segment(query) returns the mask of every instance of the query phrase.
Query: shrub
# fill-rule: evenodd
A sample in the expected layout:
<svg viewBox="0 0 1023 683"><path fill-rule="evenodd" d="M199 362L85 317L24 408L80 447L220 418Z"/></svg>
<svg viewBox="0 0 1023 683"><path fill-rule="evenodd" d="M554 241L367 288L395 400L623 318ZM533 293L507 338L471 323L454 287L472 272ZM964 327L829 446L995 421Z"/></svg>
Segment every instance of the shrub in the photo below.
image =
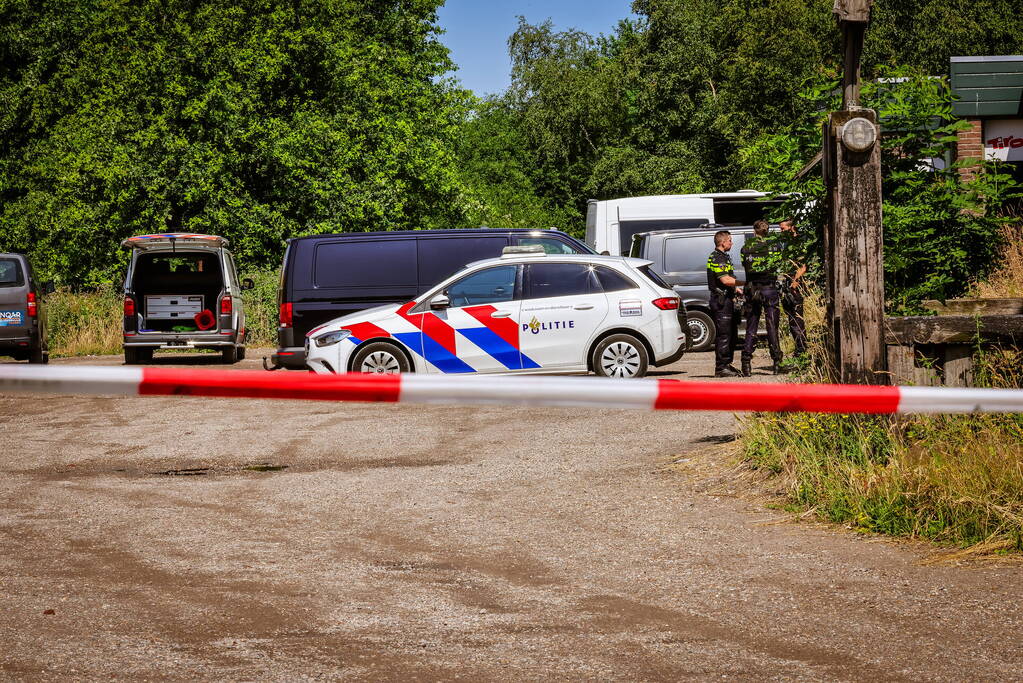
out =
<svg viewBox="0 0 1023 683"><path fill-rule="evenodd" d="M44 300L47 319L51 355L58 356L99 355L120 353L122 348L123 299L120 291L111 285L104 285L91 292L74 293L66 289L61 289L46 296Z"/></svg>

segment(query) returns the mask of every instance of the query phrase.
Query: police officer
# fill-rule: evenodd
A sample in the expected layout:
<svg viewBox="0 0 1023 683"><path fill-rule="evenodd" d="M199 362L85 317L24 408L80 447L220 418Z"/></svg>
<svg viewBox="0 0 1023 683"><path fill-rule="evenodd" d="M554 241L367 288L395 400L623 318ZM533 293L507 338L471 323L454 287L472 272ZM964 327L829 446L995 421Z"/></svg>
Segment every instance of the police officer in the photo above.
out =
<svg viewBox="0 0 1023 683"><path fill-rule="evenodd" d="M769 235L769 225L764 219L754 222L754 235L748 239L741 252L747 283L743 311L745 319L745 337L741 360L741 372L743 376L750 376L752 358L757 340L757 335L761 313L765 318L769 347L775 375L782 372L781 364L782 356L778 334L780 314L780 294L777 281L783 262L782 246L776 236Z"/></svg>
<svg viewBox="0 0 1023 683"><path fill-rule="evenodd" d="M807 341L804 314L804 298L801 281L807 270L808 255L797 233L794 220L788 218L780 222L781 236L783 241L787 266L779 282L782 290L782 308L786 314L790 333L794 341L796 357L803 354L807 351Z"/></svg>
<svg viewBox="0 0 1023 683"><path fill-rule="evenodd" d="M723 229L714 234L715 248L708 257L707 268L707 276L710 293L710 305L716 327L715 348L715 377L733 377L741 374L731 365L737 343L737 321L735 317L735 297L740 291L737 287L743 283L734 277L734 270L729 253L732 246L731 233Z"/></svg>

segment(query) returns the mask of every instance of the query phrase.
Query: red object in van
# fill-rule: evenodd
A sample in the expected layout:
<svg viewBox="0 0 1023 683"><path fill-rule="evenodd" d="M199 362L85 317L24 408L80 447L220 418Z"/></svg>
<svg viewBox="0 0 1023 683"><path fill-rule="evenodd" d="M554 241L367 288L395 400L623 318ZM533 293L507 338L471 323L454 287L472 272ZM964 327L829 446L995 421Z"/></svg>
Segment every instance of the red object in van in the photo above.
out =
<svg viewBox="0 0 1023 683"><path fill-rule="evenodd" d="M203 331L208 330L216 326L216 320L213 314L208 308L193 316L194 321L198 329Z"/></svg>

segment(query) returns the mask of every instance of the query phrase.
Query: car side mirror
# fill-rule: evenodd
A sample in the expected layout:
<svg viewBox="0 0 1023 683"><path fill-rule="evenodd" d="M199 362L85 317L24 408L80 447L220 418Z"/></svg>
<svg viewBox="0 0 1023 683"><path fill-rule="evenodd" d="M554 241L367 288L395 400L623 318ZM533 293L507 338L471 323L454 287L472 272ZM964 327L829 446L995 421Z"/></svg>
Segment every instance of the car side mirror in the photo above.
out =
<svg viewBox="0 0 1023 683"><path fill-rule="evenodd" d="M43 286L43 294L50 294L55 292L56 288L52 281L48 281L43 283L42 288Z"/></svg>
<svg viewBox="0 0 1023 683"><path fill-rule="evenodd" d="M249 290L253 289L255 285L253 280L250 278L244 278L241 282L241 290Z"/></svg>
<svg viewBox="0 0 1023 683"><path fill-rule="evenodd" d="M437 294L430 302L430 308L433 310L442 310L450 307L450 299L445 294Z"/></svg>

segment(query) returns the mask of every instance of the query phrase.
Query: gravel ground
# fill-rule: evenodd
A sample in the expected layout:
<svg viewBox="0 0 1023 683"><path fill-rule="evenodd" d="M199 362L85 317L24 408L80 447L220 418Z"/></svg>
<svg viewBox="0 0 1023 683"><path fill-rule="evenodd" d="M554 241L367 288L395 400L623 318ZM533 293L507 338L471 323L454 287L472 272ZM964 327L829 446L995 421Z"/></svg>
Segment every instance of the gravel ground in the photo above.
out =
<svg viewBox="0 0 1023 683"><path fill-rule="evenodd" d="M1021 572L1017 567L925 566L918 548L788 521L778 514L729 493L726 451L737 427L729 414L435 407L181 398L0 397L5 447L0 467L0 677L17 680L122 679L349 679L353 680L524 679L988 680L1021 679ZM693 354L662 376L705 379L713 363L710 354ZM154 362L217 366L215 356L167 356ZM54 362L117 365L119 356ZM234 367L256 368L260 352Z"/></svg>

